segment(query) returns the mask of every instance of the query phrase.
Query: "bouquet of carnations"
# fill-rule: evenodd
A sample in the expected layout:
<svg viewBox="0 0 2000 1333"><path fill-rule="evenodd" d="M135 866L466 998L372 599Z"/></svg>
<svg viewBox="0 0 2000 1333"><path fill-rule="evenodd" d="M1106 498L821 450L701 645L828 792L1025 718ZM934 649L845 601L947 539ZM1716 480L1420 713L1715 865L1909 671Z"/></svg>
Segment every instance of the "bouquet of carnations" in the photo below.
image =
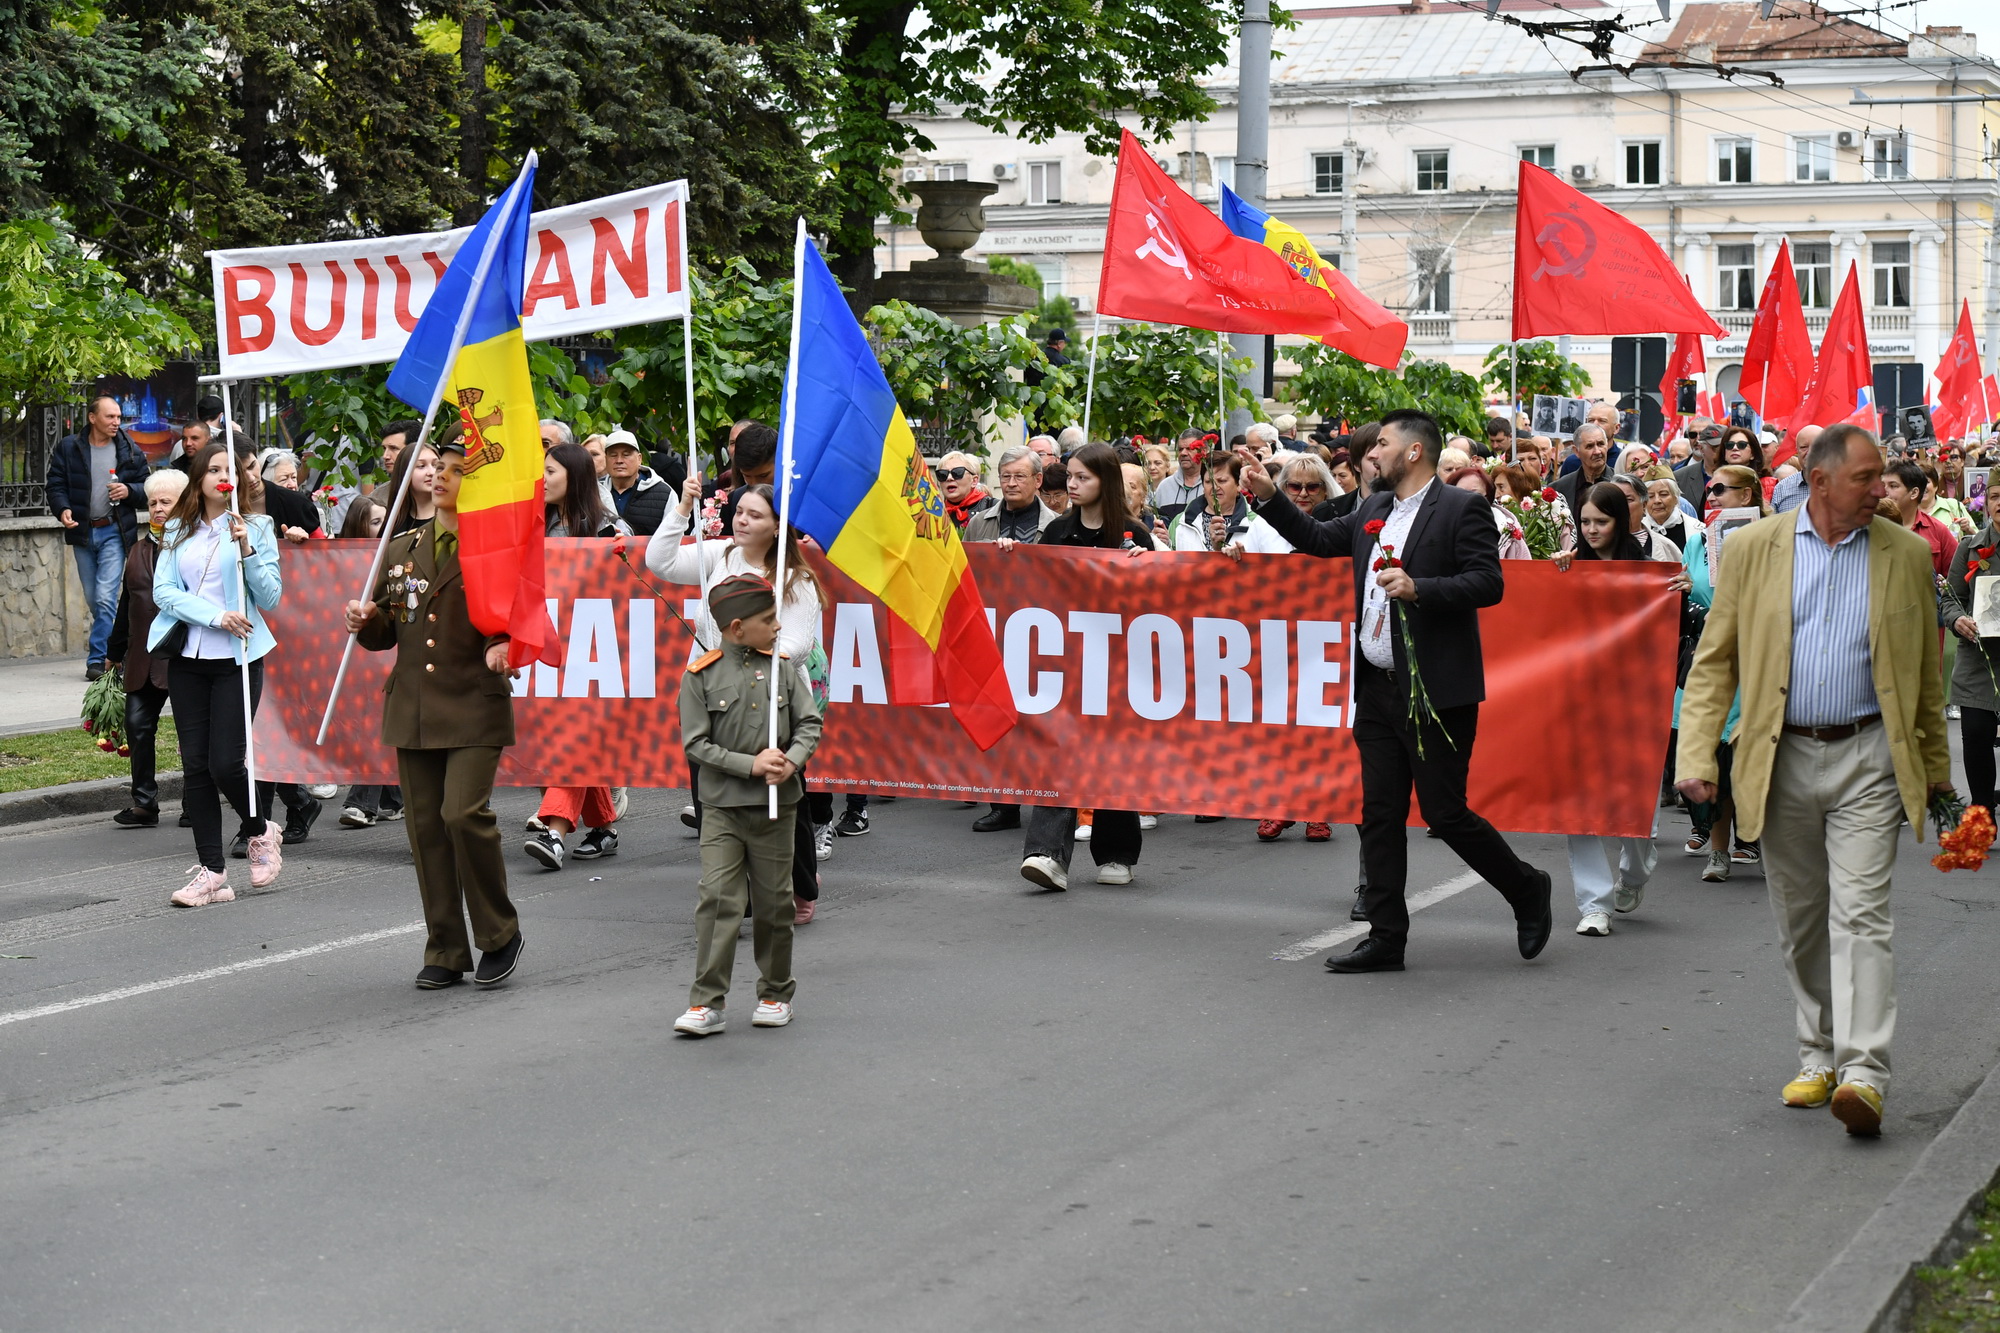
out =
<svg viewBox="0 0 2000 1333"><path fill-rule="evenodd" d="M1937 830L1940 852L1931 859L1934 867L1945 872L1960 869L1977 870L1983 866L1995 838L1996 828L1991 812L1984 806L1966 806L1953 791L1936 793L1930 798L1928 811Z"/></svg>
<svg viewBox="0 0 2000 1333"><path fill-rule="evenodd" d="M119 666L112 663L99 678L86 688L81 711L83 730L94 736L97 747L104 752L127 756L130 752L124 737L126 695Z"/></svg>
<svg viewBox="0 0 2000 1333"><path fill-rule="evenodd" d="M1500 499L1500 505L1518 524L1533 559L1550 559L1562 549L1562 529L1555 503L1558 497L1554 488L1545 488L1539 496L1529 496L1517 499L1510 496Z"/></svg>

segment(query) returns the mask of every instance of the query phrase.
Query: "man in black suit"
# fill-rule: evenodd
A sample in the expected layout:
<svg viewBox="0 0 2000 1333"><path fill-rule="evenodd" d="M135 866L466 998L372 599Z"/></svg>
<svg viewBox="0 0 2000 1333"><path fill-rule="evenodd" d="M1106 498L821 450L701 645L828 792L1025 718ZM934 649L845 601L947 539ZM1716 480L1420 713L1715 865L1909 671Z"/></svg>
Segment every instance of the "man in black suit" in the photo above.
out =
<svg viewBox="0 0 2000 1333"><path fill-rule="evenodd" d="M1495 829L1466 805L1467 777L1484 685L1477 609L1499 602L1504 590L1489 502L1475 492L1443 486L1435 474L1444 442L1436 420L1418 410L1400 410L1383 417L1374 453L1381 486L1349 515L1321 523L1292 507L1246 450L1243 484L1256 498L1256 512L1300 552L1321 557L1351 556L1359 617L1354 736L1360 755L1363 793L1362 854L1368 887L1363 903L1372 932L1352 953L1328 959L1334 972L1402 971L1409 920L1405 895L1408 811L1413 784L1425 821L1462 859L1500 892L1515 912L1520 956L1531 960L1543 950L1552 928L1550 875L1521 861ZM1407 624L1435 717L1414 727L1409 718L1410 671L1399 622ZM1398 565L1372 571L1378 544L1394 549Z"/></svg>

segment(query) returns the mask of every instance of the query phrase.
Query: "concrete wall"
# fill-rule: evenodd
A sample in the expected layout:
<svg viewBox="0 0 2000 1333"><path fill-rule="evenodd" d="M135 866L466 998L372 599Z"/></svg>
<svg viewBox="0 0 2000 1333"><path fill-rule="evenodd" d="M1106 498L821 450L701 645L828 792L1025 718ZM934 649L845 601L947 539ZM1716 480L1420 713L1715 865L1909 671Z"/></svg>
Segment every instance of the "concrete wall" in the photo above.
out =
<svg viewBox="0 0 2000 1333"><path fill-rule="evenodd" d="M86 651L90 621L73 557L63 541L61 525L51 516L24 518L0 518L0 658L74 655Z"/></svg>

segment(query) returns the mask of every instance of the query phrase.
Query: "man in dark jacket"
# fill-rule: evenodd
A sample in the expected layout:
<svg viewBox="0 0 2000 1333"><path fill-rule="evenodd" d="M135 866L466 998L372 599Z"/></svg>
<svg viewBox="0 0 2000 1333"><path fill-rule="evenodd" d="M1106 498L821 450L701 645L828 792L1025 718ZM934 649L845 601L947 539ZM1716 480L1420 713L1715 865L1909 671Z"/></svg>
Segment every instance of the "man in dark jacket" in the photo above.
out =
<svg viewBox="0 0 2000 1333"><path fill-rule="evenodd" d="M1477 493L1443 485L1435 475L1444 440L1434 418L1409 408L1384 417L1374 451L1383 488L1360 502L1352 514L1319 523L1292 506L1250 451L1242 449L1244 487L1257 497L1256 512L1300 552L1320 557L1351 556L1359 625L1356 657L1354 741L1359 752L1363 793L1362 852L1368 876L1364 905L1371 933L1354 952L1328 960L1328 970L1339 972L1402 970L1409 919L1405 896L1409 801L1414 784L1426 824L1507 900L1515 913L1519 954L1531 960L1544 948L1553 925L1550 875L1519 860L1496 829L1467 807L1466 784L1484 683L1477 611L1500 601L1504 588L1489 502ZM1430 699L1431 716L1412 723L1409 699L1417 675ZM1373 570L1378 548L1392 548L1396 564ZM1415 645L1415 663L1405 654L1404 635Z"/></svg>
<svg viewBox="0 0 2000 1333"><path fill-rule="evenodd" d="M144 455L121 428L122 415L117 399L103 395L90 402L86 431L62 438L49 457L45 489L50 511L65 527L65 542L73 548L85 599L92 611L85 679L93 681L103 675L122 579L125 553L137 536L139 495L149 471Z"/></svg>
<svg viewBox="0 0 2000 1333"><path fill-rule="evenodd" d="M121 681L126 695L125 736L130 755L132 806L112 816L123 827L155 827L159 820L156 753L158 722L167 700L167 656L151 653L146 646L157 609L153 597L153 579L161 533L171 509L189 483L184 472L166 467L147 478L144 487L149 523L128 553L123 572L123 590L109 644L110 658L123 662Z"/></svg>
<svg viewBox="0 0 2000 1333"><path fill-rule="evenodd" d="M604 449L608 479L616 512L638 535L650 536L657 532L678 492L641 461L642 456L636 437L622 428L611 431L605 438Z"/></svg>

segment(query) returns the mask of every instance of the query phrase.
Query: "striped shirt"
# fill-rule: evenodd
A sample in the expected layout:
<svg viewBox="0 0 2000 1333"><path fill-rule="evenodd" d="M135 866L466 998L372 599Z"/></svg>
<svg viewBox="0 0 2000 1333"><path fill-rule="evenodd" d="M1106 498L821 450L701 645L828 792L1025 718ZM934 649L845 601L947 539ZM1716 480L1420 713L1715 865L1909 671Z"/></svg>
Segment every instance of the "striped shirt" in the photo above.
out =
<svg viewBox="0 0 2000 1333"><path fill-rule="evenodd" d="M1845 725L1881 712L1874 685L1869 640L1870 608L1868 527L1864 524L1831 546L1817 533L1808 508L1799 508L1794 549L1792 658L1784 721L1787 725L1817 727Z"/></svg>

